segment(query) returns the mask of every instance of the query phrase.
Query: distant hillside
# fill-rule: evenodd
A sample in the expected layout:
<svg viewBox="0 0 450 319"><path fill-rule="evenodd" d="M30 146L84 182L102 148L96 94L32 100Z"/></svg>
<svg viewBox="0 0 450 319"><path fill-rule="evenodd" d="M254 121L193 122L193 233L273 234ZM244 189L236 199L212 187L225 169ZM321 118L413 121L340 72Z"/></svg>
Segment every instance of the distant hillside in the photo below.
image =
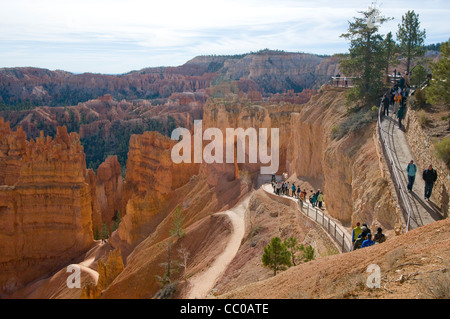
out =
<svg viewBox="0 0 450 319"><path fill-rule="evenodd" d="M238 81L239 89L244 92L253 91L259 91L263 93L280 93L290 90L300 93L303 89L319 88L331 75L336 74L338 62L337 57L324 57L310 54L263 50L256 53L232 56L199 56L178 67L166 67L148 68L119 75L110 75L86 73L80 74L28 67L24 68L0 68L0 109L28 109L38 106L65 106L74 105L109 94L115 99L123 100L168 98L171 94L179 92L194 92L208 88L214 83L224 80Z"/></svg>

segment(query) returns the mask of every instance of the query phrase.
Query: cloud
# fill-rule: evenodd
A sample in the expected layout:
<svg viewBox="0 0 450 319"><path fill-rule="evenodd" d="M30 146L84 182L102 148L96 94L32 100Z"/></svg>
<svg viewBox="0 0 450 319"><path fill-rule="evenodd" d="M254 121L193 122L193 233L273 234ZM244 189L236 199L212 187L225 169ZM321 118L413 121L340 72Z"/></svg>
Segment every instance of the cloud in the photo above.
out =
<svg viewBox="0 0 450 319"><path fill-rule="evenodd" d="M338 36L346 30L348 21L368 7L371 1L356 1L242 0L199 0L183 1L167 0L163 1L131 0L81 0L77 1L45 0L40 1L24 0L4 1L0 15L0 66L35 66L81 72L123 73L133 69L164 65L180 65L197 55L220 54L238 54L265 48L326 54L345 52L349 45ZM410 8L420 14L421 26L427 29L427 43L445 41L450 33L450 27L446 21L450 13L449 1L410 1L393 1L381 4L381 11L386 16L392 16L396 19L383 27L382 32L395 31L402 15Z"/></svg>

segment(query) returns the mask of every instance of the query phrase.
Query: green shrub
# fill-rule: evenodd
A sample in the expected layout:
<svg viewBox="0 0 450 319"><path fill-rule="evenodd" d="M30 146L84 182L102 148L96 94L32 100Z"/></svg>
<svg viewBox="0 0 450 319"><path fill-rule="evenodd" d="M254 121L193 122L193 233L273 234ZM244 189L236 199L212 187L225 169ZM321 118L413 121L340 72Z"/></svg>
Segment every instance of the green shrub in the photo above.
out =
<svg viewBox="0 0 450 319"><path fill-rule="evenodd" d="M435 143L436 154L438 158L444 161L448 168L450 168L450 137L447 137L437 143Z"/></svg>
<svg viewBox="0 0 450 319"><path fill-rule="evenodd" d="M420 89L416 91L414 95L418 105L421 108L425 107L427 105L426 100L426 93L424 89Z"/></svg>
<svg viewBox="0 0 450 319"><path fill-rule="evenodd" d="M427 127L431 125L432 121L428 116L424 110L422 110L417 113L418 121L422 128L423 128Z"/></svg>
<svg viewBox="0 0 450 319"><path fill-rule="evenodd" d="M332 128L331 133L331 137L334 139L340 139L346 135L356 132L370 124L375 122L377 117L377 109L376 106L374 111L372 108L363 108L357 111L351 112L349 116L339 125Z"/></svg>
<svg viewBox="0 0 450 319"><path fill-rule="evenodd" d="M264 252L262 258L262 262L264 266L269 268L274 271L274 276L276 275L277 271L281 271L286 269L291 266L291 255L288 249L284 243L283 243L279 237L274 237L269 244L264 248Z"/></svg>

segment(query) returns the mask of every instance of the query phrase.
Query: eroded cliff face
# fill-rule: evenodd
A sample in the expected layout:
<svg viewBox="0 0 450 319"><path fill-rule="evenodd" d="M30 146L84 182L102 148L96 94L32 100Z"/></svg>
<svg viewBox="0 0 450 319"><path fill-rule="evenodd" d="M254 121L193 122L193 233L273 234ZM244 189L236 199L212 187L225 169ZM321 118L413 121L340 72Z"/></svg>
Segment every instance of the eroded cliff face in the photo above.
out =
<svg viewBox="0 0 450 319"><path fill-rule="evenodd" d="M77 134L73 133L69 135L64 127L59 127L54 139L42 135L35 140L26 141L26 136L20 128L16 131L11 131L9 124L0 119L0 232L0 294L11 292L31 281L62 267L72 259L88 249L93 244L91 192L85 178L86 166L84 153Z"/></svg>
<svg viewBox="0 0 450 319"><path fill-rule="evenodd" d="M278 175L286 171L286 163L290 133L290 114L301 109L302 105L294 105L289 103L273 104L268 103L254 104L250 103L247 99L236 99L232 101L216 100L209 100L204 108L203 121L203 132L208 128L218 128L222 132L224 149L223 155L225 159L227 138L227 128L236 129L242 128L244 131L252 127L256 130L258 143L261 137L259 133L259 128L268 128L267 133L267 146L269 154L272 143L270 128L279 128L279 162ZM260 161L259 152L259 147L256 142L258 152L257 163L250 163L249 152L249 147L250 143L247 137L245 152L245 163L237 163L238 170L242 172L250 172L254 178L259 172L261 166L269 166L270 163L264 164ZM204 168L211 170L219 166L215 164L211 167ZM210 142L205 140L204 145ZM234 150L234 156L238 152Z"/></svg>
<svg viewBox="0 0 450 319"><path fill-rule="evenodd" d="M225 240L231 230L223 215L210 215L233 207L251 188L262 163L251 163L174 164L171 158L171 149L177 142L156 132L146 132L140 135L133 135L130 141L126 176L122 189L122 199L119 204L122 218L119 228L112 236L108 243L115 248L120 248L125 264L125 268L103 294L102 298L152 298L159 288L154 278L165 271L159 265L167 259L166 245L173 223L175 210L178 205L183 211L186 238L174 239L174 248L186 248L190 255L188 274L201 270L222 251ZM278 173L287 173L308 181L312 181L324 191L327 212L348 227L356 221L366 222L373 228L378 224L388 231L394 228L398 220L396 209L380 164L380 157L376 149L375 129L371 126L337 140L331 139L331 132L346 116L344 91L329 89L316 96L306 105L260 103L256 105L246 100L209 100L203 112L203 131L209 128L217 128L225 133L227 128L280 128L280 165ZM113 156L105 162L96 177L81 165L77 174L71 165L77 166L76 161L67 162L66 157L58 155L59 163L53 163L55 169L65 164L61 179L44 174L44 169L40 174L57 185L62 181L76 181L79 185L70 189L78 196L85 195L86 201L79 199L86 211L83 215L92 216L92 220L108 219L113 211L117 210L117 193L120 189L119 168ZM82 157L75 134L69 135L60 130L55 140L41 138L28 143L22 130L13 133L3 124L0 128L3 135L0 162L2 184L8 185L1 188L0 206L8 210L8 216L17 216L9 212L17 204L6 200L16 196L20 184L23 163L17 159L24 158L30 146L40 143L35 156L41 154L42 161L50 161L55 155L43 155L41 151L54 148ZM39 174L34 177L23 177L29 187L39 181ZM56 241L59 245L72 239L68 225L65 239ZM64 255L54 243L51 247L59 258ZM53 199L45 205L53 207L59 200ZM20 265L23 258L16 257L16 264ZM174 250L174 259L181 258ZM96 215L95 209L106 213ZM1 278L14 277L11 273ZM204 148L210 141L203 141ZM79 221L72 217L74 225ZM58 233L67 228L58 228ZM40 161L33 161L37 166ZM71 196L66 195L67 202Z"/></svg>
<svg viewBox="0 0 450 319"><path fill-rule="evenodd" d="M358 221L366 223L373 228L381 226L386 230L392 230L400 224L400 215L390 191L389 182L385 177L384 168L380 166L381 156L377 151L377 142L375 134L375 123L340 139L332 139L332 132L343 120L346 116L345 99L345 91L330 88L312 98L299 113L291 115L291 135L287 163L289 176L295 173L298 177L308 180L314 180L324 193L326 208L329 214L338 219L346 226L352 226Z"/></svg>
<svg viewBox="0 0 450 319"><path fill-rule="evenodd" d="M211 100L205 105L203 123L204 129L211 127L220 128L224 133L226 128L234 128L241 127L245 129L251 127L258 129L264 127L279 128L280 134L279 140L280 166L277 174L286 173L290 176L296 175L300 179L310 182L325 193L326 208L329 214L338 219L348 228L358 221L365 222L373 227L380 226L387 230L392 230L401 224L399 213L390 192L389 182L386 178L380 154L377 150L377 142L375 134L375 123L340 139L332 139L332 133L348 115L345 106L345 90L327 88L303 105L293 105L286 103L274 105L262 102L259 106L243 100L228 101ZM238 164L240 171L247 170L257 175L261 163L253 164Z"/></svg>
<svg viewBox="0 0 450 319"><path fill-rule="evenodd" d="M97 168L96 191L96 196L102 222L106 223L107 226L111 227L112 222L117 218L121 217L122 213L121 211L122 191L123 180L122 177L121 167L119 162L117 156L110 156ZM102 228L96 228L99 230Z"/></svg>
<svg viewBox="0 0 450 319"><path fill-rule="evenodd" d="M127 166L127 171L123 189L121 209L124 213L119 229L119 236L125 247L124 252L137 244L149 235L169 212L165 210L168 198L172 195L173 191L188 182L192 176L198 174L199 164L175 164L171 158L171 149L177 142L156 132L146 132L141 135L131 135Z"/></svg>

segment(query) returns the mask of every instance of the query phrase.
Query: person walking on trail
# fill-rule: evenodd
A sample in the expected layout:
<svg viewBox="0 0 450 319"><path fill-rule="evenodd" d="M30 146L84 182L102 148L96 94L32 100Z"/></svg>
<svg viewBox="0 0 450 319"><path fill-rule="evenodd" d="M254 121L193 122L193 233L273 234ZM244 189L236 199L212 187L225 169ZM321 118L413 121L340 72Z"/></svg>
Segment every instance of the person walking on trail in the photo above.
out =
<svg viewBox="0 0 450 319"><path fill-rule="evenodd" d="M374 237L374 242L377 244L382 243L386 241L386 237L382 232L382 228L379 227L377 230L377 232Z"/></svg>
<svg viewBox="0 0 450 319"><path fill-rule="evenodd" d="M412 159L408 165L407 164L406 170L408 177L408 183L407 188L409 192L411 192L415 181L416 171L417 173L417 167L413 160Z"/></svg>
<svg viewBox="0 0 450 319"><path fill-rule="evenodd" d="M362 230L360 234L358 235L356 240L355 241L353 246L353 250L360 249L363 242L364 241L367 234L367 228L364 226L362 226Z"/></svg>
<svg viewBox="0 0 450 319"><path fill-rule="evenodd" d="M383 102L383 116L389 116L389 112L390 100L387 94L386 93L383 97L382 104Z"/></svg>
<svg viewBox="0 0 450 319"><path fill-rule="evenodd" d="M367 239L362 242L361 247L362 248L368 247L374 245L375 243L375 242L371 240L372 236L369 232L367 235Z"/></svg>
<svg viewBox="0 0 450 319"><path fill-rule="evenodd" d="M318 206L321 210L322 209L322 205L324 200L324 196L322 192L319 192L318 197L317 195Z"/></svg>
<svg viewBox="0 0 450 319"><path fill-rule="evenodd" d="M362 232L363 238L365 238L369 232L370 234L371 232L371 231L367 224L365 223L363 223Z"/></svg>
<svg viewBox="0 0 450 319"><path fill-rule="evenodd" d="M295 196L296 187L294 183L291 188L292 190L292 197L296 197Z"/></svg>
<svg viewBox="0 0 450 319"><path fill-rule="evenodd" d="M312 206L314 207L315 199L315 192L314 194L312 189L311 192L312 193L309 198L309 200Z"/></svg>
<svg viewBox="0 0 450 319"><path fill-rule="evenodd" d="M352 237L352 244L354 245L355 242L360 234L361 234L362 230L360 226L360 222L357 222L356 225L357 226L353 228Z"/></svg>
<svg viewBox="0 0 450 319"><path fill-rule="evenodd" d="M317 201L318 193L319 191L315 193L313 193L312 200L312 206L315 207L317 206Z"/></svg>
<svg viewBox="0 0 450 319"><path fill-rule="evenodd" d="M394 116L396 116L400 106L401 100L402 99L401 95L397 90L394 97Z"/></svg>
<svg viewBox="0 0 450 319"><path fill-rule="evenodd" d="M431 164L430 164L428 168L424 170L423 175L423 179L425 182L425 192L424 196L425 200L429 200L429 199L431 195L434 184L436 182L437 178L437 173L435 169L434 170Z"/></svg>
<svg viewBox="0 0 450 319"><path fill-rule="evenodd" d="M406 111L406 107L405 105L401 105L397 113L398 123L400 129L402 129L402 120L405 116Z"/></svg>
<svg viewBox="0 0 450 319"><path fill-rule="evenodd" d="M391 88L390 93L390 104L393 105L394 105L395 101L394 102L395 92L396 90L395 86Z"/></svg>
<svg viewBox="0 0 450 319"><path fill-rule="evenodd" d="M301 188L299 187L297 187L297 198L300 198Z"/></svg>

